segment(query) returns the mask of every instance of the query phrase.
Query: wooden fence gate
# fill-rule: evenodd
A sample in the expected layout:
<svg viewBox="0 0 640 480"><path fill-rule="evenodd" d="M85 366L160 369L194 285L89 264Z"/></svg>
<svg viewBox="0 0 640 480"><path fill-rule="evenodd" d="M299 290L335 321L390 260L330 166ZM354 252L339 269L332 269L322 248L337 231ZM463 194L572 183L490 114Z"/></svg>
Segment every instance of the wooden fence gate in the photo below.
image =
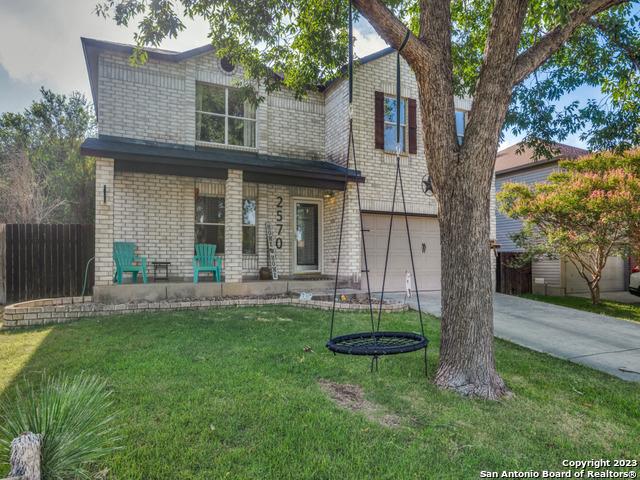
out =
<svg viewBox="0 0 640 480"><path fill-rule="evenodd" d="M64 224L7 224L0 227L0 303L11 303L40 298L78 296L82 293L85 270L87 263L94 255L94 225ZM87 295L93 286L94 274L93 262L91 262L87 277Z"/></svg>
<svg viewBox="0 0 640 480"><path fill-rule="evenodd" d="M532 271L530 260L525 266L514 268L512 263L522 254L515 252L499 252L496 264L496 290L500 293L512 295L518 295L526 293L532 293Z"/></svg>

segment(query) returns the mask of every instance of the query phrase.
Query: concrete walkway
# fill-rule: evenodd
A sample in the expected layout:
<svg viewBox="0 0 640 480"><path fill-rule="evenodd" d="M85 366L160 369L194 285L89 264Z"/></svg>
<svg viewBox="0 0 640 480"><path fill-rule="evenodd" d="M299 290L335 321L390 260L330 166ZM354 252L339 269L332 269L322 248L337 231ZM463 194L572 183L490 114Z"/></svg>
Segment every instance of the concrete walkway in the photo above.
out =
<svg viewBox="0 0 640 480"><path fill-rule="evenodd" d="M546 353L600 370L629 381L640 382L640 323L622 320L611 317L502 294L495 294L494 309L494 322L495 336L534 350ZM433 315L440 316L440 292L421 292L420 297L422 310ZM403 294L386 294L385 297L403 298ZM409 303L412 308L416 308L415 296Z"/></svg>

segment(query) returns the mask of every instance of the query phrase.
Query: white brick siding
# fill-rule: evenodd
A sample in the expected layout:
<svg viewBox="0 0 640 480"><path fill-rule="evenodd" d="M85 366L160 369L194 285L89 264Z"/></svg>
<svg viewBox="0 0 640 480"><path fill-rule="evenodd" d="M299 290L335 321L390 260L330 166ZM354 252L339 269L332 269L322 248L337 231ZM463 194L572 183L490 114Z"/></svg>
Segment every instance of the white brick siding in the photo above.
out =
<svg viewBox="0 0 640 480"><path fill-rule="evenodd" d="M215 55L210 53L178 63L150 60L142 66L130 66L127 55L102 52L99 59L98 107L99 134L140 140L173 143L192 146L196 144L196 121L195 106L197 81L234 87L244 78L240 69L230 74L222 70ZM310 159L325 159L325 109L324 96L320 93L310 93L304 100L297 100L291 92L281 91L266 95L262 88L257 92L266 98L257 108L257 150L262 153ZM245 147L226 147L236 149Z"/></svg>
<svg viewBox="0 0 640 480"><path fill-rule="evenodd" d="M192 276L192 262L194 239L195 204L194 199L194 179L186 177L127 172L115 172L114 226L114 241L136 242L138 254L146 257L149 269L152 261L171 261L170 273L173 276Z"/></svg>
<svg viewBox="0 0 640 480"><path fill-rule="evenodd" d="M105 159L97 158L95 164L96 189L95 196L96 200L95 215L95 285L107 285L112 283L114 274L112 257L113 253L114 198L114 161L111 159ZM105 197L105 187L106 189L106 200Z"/></svg>
<svg viewBox="0 0 640 480"><path fill-rule="evenodd" d="M226 181L225 194L225 271L225 282L238 282L242 281L242 225L243 203L243 173L239 170L228 170L228 177Z"/></svg>
<svg viewBox="0 0 640 480"><path fill-rule="evenodd" d="M375 92L380 91L394 96L396 92L396 65L395 55L388 55L354 69L353 114L353 123L357 165L367 180L361 187L363 210L390 211L392 201L396 163L395 154L386 153L379 149L375 149ZM420 186L423 175L427 173L421 129L420 108L417 112L417 154L402 154L401 163L407 210L412 213L437 214L437 205L435 200L424 195ZM333 84L326 93L327 109L327 144L337 139L341 140L342 145L332 145L331 150L327 146L328 154L332 160L343 163L346 156L346 137L342 132L348 125L343 119L348 119L348 109L345 105L348 100L348 83L346 79L341 79ZM404 98L418 99L418 89L414 74L406 62L401 59L401 72L402 94ZM402 211L401 203L396 202L396 211ZM330 127L335 120L336 128Z"/></svg>
<svg viewBox="0 0 640 480"><path fill-rule="evenodd" d="M195 128L195 86L192 88L186 76L188 68L186 63L172 63L150 60L142 66L130 66L126 55L101 53L99 65L98 108L99 134L132 138L141 140L185 144L193 143Z"/></svg>
<svg viewBox="0 0 640 480"><path fill-rule="evenodd" d="M361 227L359 218L355 183L350 183L348 187L342 236L342 245L339 271L341 279L359 282L361 275L360 253ZM335 196L325 199L324 208L324 217L325 225L324 232L325 242L324 246L325 272L331 275L335 275L336 271L338 244L343 198L344 192L338 192Z"/></svg>

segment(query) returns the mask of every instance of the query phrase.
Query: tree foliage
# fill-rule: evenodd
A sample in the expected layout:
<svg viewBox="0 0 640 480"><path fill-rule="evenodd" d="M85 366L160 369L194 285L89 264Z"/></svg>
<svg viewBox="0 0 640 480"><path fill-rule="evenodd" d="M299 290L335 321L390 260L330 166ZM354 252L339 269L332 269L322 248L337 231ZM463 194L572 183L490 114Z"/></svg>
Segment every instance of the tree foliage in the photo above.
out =
<svg viewBox="0 0 640 480"><path fill-rule="evenodd" d="M80 146L83 140L95 131L95 120L91 106L83 95L76 93L66 96L41 88L42 98L34 101L23 113L4 112L0 117L0 170L3 174L0 183L0 222L11 222L24 223L34 222L93 223L94 159L80 155Z"/></svg>
<svg viewBox="0 0 640 480"><path fill-rule="evenodd" d="M562 48L515 89L505 128L517 134L525 134L525 141L534 147L538 156L549 156L547 141L560 141L579 131L591 149L627 148L640 142L640 4L633 0L606 10L578 28ZM205 18L210 26L210 41L218 51L244 67L248 79L261 81L269 91L283 85L302 95L307 89L340 75L346 60L348 1L298 0L289 1L265 0L250 2L199 0L162 1L149 0L105 0L95 7L99 15L113 17L118 24L127 25L137 22L136 42L140 46L157 46L166 38L176 37L185 27L183 18ZM473 96L477 84L493 10L493 3L482 0L451 0L452 52L454 67L454 86L457 94ZM567 21L572 11L581 5L581 0L530 0L519 47L521 52L535 44L546 34ZM420 28L420 3L415 1L390 0L384 3L418 36ZM603 98L587 98L564 105L561 101L566 95L584 87L595 87L601 91ZM131 60L143 62L146 57L143 49L138 49Z"/></svg>
<svg viewBox="0 0 640 480"><path fill-rule="evenodd" d="M564 161L559 164L563 170L551 174L546 182L530 185L515 183L505 184L498 196L501 210L507 215L524 221L524 235L517 236L517 242L535 254L559 254L570 260L589 286L594 303L599 302L598 284L608 257L621 251L629 244L629 239L640 227L640 148L621 154L607 153L593 154L574 161Z"/></svg>

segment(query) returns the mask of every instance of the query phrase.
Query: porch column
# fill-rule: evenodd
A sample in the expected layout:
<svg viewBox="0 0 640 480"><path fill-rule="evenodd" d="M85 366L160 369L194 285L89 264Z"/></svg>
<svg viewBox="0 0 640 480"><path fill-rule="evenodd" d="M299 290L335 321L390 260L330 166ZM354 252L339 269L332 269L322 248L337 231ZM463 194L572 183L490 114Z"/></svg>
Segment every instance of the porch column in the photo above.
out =
<svg viewBox="0 0 640 480"><path fill-rule="evenodd" d="M95 200L95 285L109 285L113 283L113 236L114 214L113 210L114 188L114 160L98 158L95 163L95 183L96 187Z"/></svg>
<svg viewBox="0 0 640 480"><path fill-rule="evenodd" d="M345 212L343 232L343 239L342 254L340 270L340 276L348 278L352 282L356 284L361 283L361 269L365 267L361 265L361 228L357 197L356 184L352 182L347 182L347 202L345 208Z"/></svg>
<svg viewBox="0 0 640 480"><path fill-rule="evenodd" d="M243 172L240 170L235 170L229 169L225 190L225 253L224 268L225 282L242 282L242 224L243 202Z"/></svg>

